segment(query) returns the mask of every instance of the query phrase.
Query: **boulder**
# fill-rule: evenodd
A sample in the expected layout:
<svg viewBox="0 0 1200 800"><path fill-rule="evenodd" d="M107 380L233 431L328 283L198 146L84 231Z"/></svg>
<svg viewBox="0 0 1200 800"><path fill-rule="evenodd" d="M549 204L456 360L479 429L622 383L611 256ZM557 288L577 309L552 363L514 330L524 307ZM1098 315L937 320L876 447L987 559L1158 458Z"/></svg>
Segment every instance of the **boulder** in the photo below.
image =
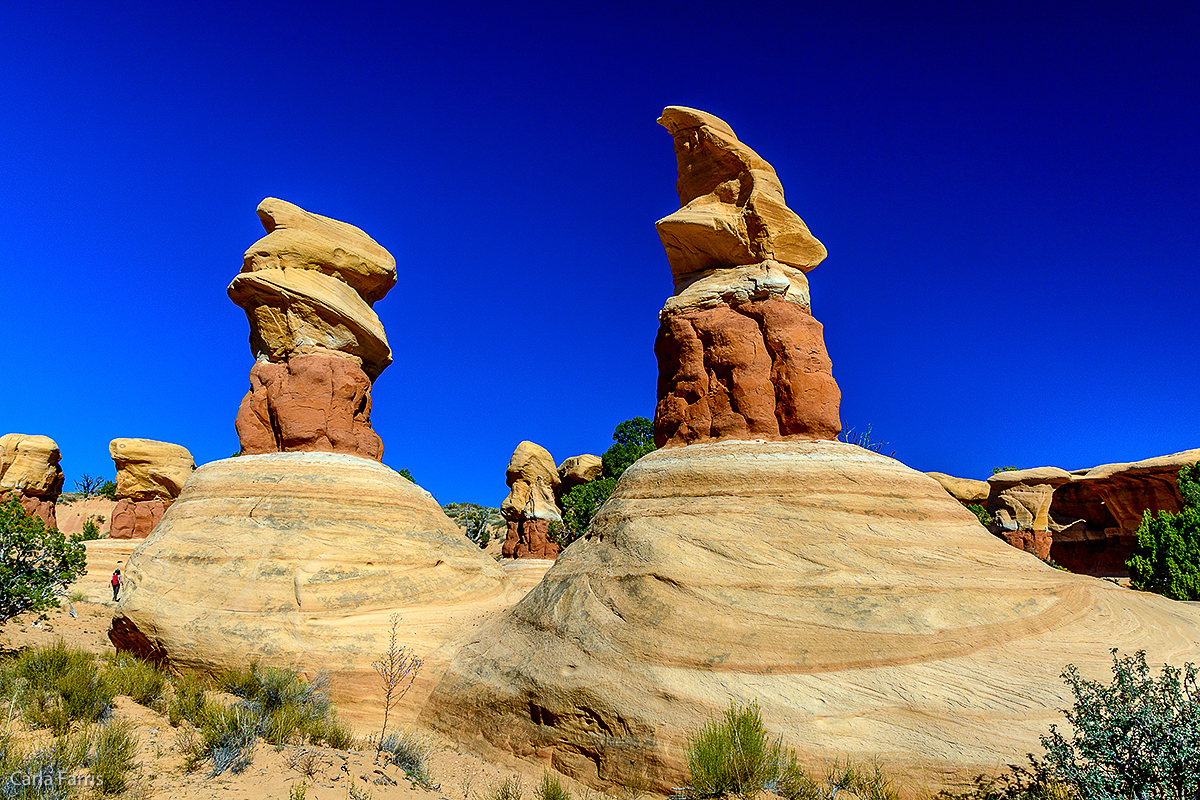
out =
<svg viewBox="0 0 1200 800"><path fill-rule="evenodd" d="M64 481L64 475L60 466L61 454L56 442L47 436L11 433L0 436L0 497L15 493L27 512L39 518L49 527L56 527L55 505Z"/></svg>
<svg viewBox="0 0 1200 800"><path fill-rule="evenodd" d="M425 720L466 746L538 760L597 787L638 784L664 791L685 781L685 737L731 701L758 700L770 731L801 749L801 760L814 767L838 757L881 762L902 777L934 787L944 779L964 786L972 776L1039 750L1038 738L1071 702L1059 673L1072 662L1088 677L1107 679L1113 645L1129 652L1145 648L1152 662L1200 661L1200 609L1049 567L987 533L938 483L896 461L840 441L729 442L654 451L630 467L584 537L562 553L537 587L460 650L423 712Z"/></svg>
<svg viewBox="0 0 1200 800"><path fill-rule="evenodd" d="M559 497L565 496L569 491L577 486L593 481L602 476L603 462L601 457L590 454L584 454L568 458L556 469L560 478Z"/></svg>
<svg viewBox="0 0 1200 800"><path fill-rule="evenodd" d="M553 458L546 449L530 441L522 441L515 449L506 468L506 483L511 486L517 481L523 481L532 484L539 476L552 488L557 488L561 481Z"/></svg>
<svg viewBox="0 0 1200 800"><path fill-rule="evenodd" d="M437 611L493 602L506 590L507 580L495 562L466 539L427 492L380 463L350 455L313 452L251 455L209 463L198 469L152 533L133 553L125 571L126 584L109 636L118 647L186 667L211 670L244 665L253 659L317 669L370 671L370 660L386 647L387 621L393 613L403 613L409 625Z"/></svg>
<svg viewBox="0 0 1200 800"><path fill-rule="evenodd" d="M110 442L109 451L116 468L116 494L118 499L143 500L157 499L170 501L177 497L195 468L193 457L187 449L176 444L145 439L118 438Z"/></svg>
<svg viewBox="0 0 1200 800"><path fill-rule="evenodd" d="M982 504L986 502L990 493L990 484L986 481L975 480L955 477L944 473L936 472L926 472L925 474L937 481L951 496L962 503L975 504Z"/></svg>
<svg viewBox="0 0 1200 800"><path fill-rule="evenodd" d="M162 518L172 501L159 499L135 500L128 498L121 498L116 503L111 516L109 538L114 539L145 539Z"/></svg>
<svg viewBox="0 0 1200 800"><path fill-rule="evenodd" d="M294 356L282 364L259 360L250 371L250 390L241 403L235 422L243 454L320 451L351 454L380 461L383 453L383 443L371 426L371 381L352 359L328 352Z"/></svg>

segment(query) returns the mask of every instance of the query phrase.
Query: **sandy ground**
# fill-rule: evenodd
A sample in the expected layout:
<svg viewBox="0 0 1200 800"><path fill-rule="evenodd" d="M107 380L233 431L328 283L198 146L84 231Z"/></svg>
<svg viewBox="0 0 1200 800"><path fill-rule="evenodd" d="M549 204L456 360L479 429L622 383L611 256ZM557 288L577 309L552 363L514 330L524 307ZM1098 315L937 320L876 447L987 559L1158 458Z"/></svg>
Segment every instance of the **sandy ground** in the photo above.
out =
<svg viewBox="0 0 1200 800"><path fill-rule="evenodd" d="M305 800L339 800L356 796L380 799L403 797L412 800L470 800L486 797L496 785L515 775L522 781L526 796L531 796L543 772L541 765L514 760L498 764L463 751L434 732L410 728L403 717L413 718L416 708L401 716L399 731L413 730L429 742L429 770L437 789L429 790L410 784L396 766L375 763L373 749L366 745L355 751L309 746L288 746L280 751L260 741L253 763L242 775L209 776L207 763L191 774L183 768L187 727L172 729L166 717L121 696L113 713L134 723L139 741L138 770L134 786L124 796L167 800L266 798L286 799L298 784L305 784ZM109 581L113 568L123 568L139 541L99 540L87 543L89 571L70 588L68 595L83 598L41 614L25 614L0 626L0 652L10 654L26 647L49 644L58 639L98 654L114 650L106 635L114 607ZM382 709L378 701L362 697L359 702L339 705L339 715L363 741L371 738L381 722ZM501 564L522 592L536 584L552 561L520 560ZM562 776L557 776L576 798L600 798L597 792ZM13 729L25 742L38 741L45 733L23 730L19 721Z"/></svg>
<svg viewBox="0 0 1200 800"><path fill-rule="evenodd" d="M92 517L102 535L107 536L110 530L112 514L116 502L101 497L66 501L60 500L55 507L56 522L60 531L68 535L80 533L84 522L88 517Z"/></svg>

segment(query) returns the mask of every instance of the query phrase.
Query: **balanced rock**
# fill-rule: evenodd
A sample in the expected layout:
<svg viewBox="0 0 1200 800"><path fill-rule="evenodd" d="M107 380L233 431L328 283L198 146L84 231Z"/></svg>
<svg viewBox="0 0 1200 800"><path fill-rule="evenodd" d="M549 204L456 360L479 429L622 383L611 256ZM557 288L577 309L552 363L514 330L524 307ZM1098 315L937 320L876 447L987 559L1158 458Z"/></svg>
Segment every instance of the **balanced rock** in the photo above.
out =
<svg viewBox="0 0 1200 800"><path fill-rule="evenodd" d="M729 125L709 114L681 107L668 107L659 121L673 135L681 209L656 223L674 277L675 294L662 309L655 351L659 364L658 404L655 416L655 443L662 448L726 439L835 439L840 430L840 395L823 340L822 326L811 316L807 272L823 260L827 251L785 203L782 189L773 167L737 139Z"/></svg>
<svg viewBox="0 0 1200 800"><path fill-rule="evenodd" d="M565 459L559 466L557 472L561 481L558 494L560 498L564 496L573 488L595 480L602 476L603 462L601 457L590 454L582 454Z"/></svg>
<svg viewBox="0 0 1200 800"><path fill-rule="evenodd" d="M530 441L522 441L515 449L506 469L506 481L511 490L499 509L508 523L507 537L502 549L503 558L535 558L552 559L558 556L559 545L549 538L549 522L562 522L556 498L556 491L562 482L552 456L546 449Z"/></svg>
<svg viewBox="0 0 1200 800"><path fill-rule="evenodd" d="M1050 529L1050 507L1055 488L1072 481L1072 476L1064 470L1052 466L1031 469L1003 471L992 475L987 482L990 487L987 509L994 519L993 530L1010 544L1033 554L1044 560L1049 558L1053 539Z"/></svg>
<svg viewBox="0 0 1200 800"><path fill-rule="evenodd" d="M119 438L110 441L109 450L116 467L116 492L117 502L111 517L110 538L119 539L145 538L161 519L166 510L178 495L195 469L193 457L187 449L177 444L144 439Z"/></svg>
<svg viewBox="0 0 1200 800"><path fill-rule="evenodd" d="M251 387L238 413L237 426L243 453L317 451L346 453L381 460L384 446L370 424L370 387L393 359L382 324L371 306L396 284L396 271L394 258L359 228L308 212L282 200L268 198L259 205L258 214L268 234L245 252L242 270L227 289L231 299L245 310L250 326L250 346L258 362L251 372Z"/></svg>
<svg viewBox="0 0 1200 800"><path fill-rule="evenodd" d="M497 565L464 537L427 492L380 463L351 455L323 453L278 453L225 459L200 466L150 536L136 549L125 571L126 586L109 636L118 647L182 666L211 670L245 664L250 659L328 669L370 670L370 658L386 648L387 621L392 613L403 613L408 627L436 610L490 602L502 593L508 581Z"/></svg>
<svg viewBox="0 0 1200 800"><path fill-rule="evenodd" d="M27 512L39 518L49 527L56 527L55 505L64 481L64 475L60 466L61 454L55 441L47 436L11 433L0 436L0 497L15 493Z"/></svg>

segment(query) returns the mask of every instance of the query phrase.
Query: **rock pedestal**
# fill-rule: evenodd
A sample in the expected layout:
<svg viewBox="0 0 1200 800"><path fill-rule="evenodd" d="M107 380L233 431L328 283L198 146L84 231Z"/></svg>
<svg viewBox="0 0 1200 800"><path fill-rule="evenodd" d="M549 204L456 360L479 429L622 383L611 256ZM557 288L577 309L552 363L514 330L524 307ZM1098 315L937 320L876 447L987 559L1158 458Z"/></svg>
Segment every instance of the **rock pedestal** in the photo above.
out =
<svg viewBox="0 0 1200 800"><path fill-rule="evenodd" d="M116 487L117 503L112 514L109 538L118 539L143 539L152 531L183 487L195 468L193 457L187 449L179 445L144 439L113 439L109 448L117 470Z"/></svg>
<svg viewBox="0 0 1200 800"><path fill-rule="evenodd" d="M507 537L502 549L504 558L556 558L562 548L548 537L549 522L562 522L555 494L561 485L561 479L551 454L541 446L529 441L523 441L516 448L506 469L506 482L511 490L499 509L507 522Z"/></svg>
<svg viewBox="0 0 1200 800"><path fill-rule="evenodd" d="M268 234L246 250L242 271L227 288L230 298L245 310L251 329L250 346L258 361L251 373L251 386L239 409L236 425L244 454L315 451L344 453L381 460L383 443L370 426L371 384L393 359L383 328L371 306L396 284L395 260L360 228L311 213L284 201L269 197L258 206L258 214Z"/></svg>
<svg viewBox="0 0 1200 800"><path fill-rule="evenodd" d="M64 481L64 475L60 466L61 454L56 443L47 436L10 433L0 436L0 497L16 494L25 510L30 514L39 518L50 528L56 527L55 505Z"/></svg>
<svg viewBox="0 0 1200 800"><path fill-rule="evenodd" d="M659 364L658 402L655 415L655 442L660 448L731 439L798 440L838 438L840 396L823 340L822 326L811 316L807 272L823 260L827 251L785 203L782 188L772 166L738 140L729 126L710 114L681 107L669 107L659 121L674 137L681 209L656 223L674 278L675 294L662 309L655 351Z"/></svg>

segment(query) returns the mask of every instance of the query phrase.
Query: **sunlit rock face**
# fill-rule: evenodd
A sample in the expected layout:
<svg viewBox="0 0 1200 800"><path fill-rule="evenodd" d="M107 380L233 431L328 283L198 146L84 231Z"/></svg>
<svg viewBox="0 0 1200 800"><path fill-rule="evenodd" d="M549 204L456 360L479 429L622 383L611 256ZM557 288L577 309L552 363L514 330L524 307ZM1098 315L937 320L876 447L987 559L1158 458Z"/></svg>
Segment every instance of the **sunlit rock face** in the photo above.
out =
<svg viewBox="0 0 1200 800"><path fill-rule="evenodd" d="M393 359L381 322L371 307L396 284L396 266L391 255L363 231L349 224L308 212L288 202L269 197L258 206L258 214L268 234L246 250L241 272L228 287L229 297L245 310L250 326L250 346L258 361L251 371L251 386L238 411L236 425L243 453L314 451L348 453L380 461L384 449L370 422L372 383Z"/></svg>
<svg viewBox="0 0 1200 800"><path fill-rule="evenodd" d="M661 448L629 467L583 537L564 550L536 588L459 650L423 711L424 719L471 749L535 759L598 787L641 786L665 792L686 782L684 749L688 735L733 702L759 702L767 727L797 749L804 764L822 769L832 759L878 760L909 786L937 788L1024 758L1070 700L1059 674L1071 662L1091 678L1107 676L1112 646L1174 663L1200 660L1200 613L1191 607L1052 568L992 535L934 479L879 454L836 440L837 391L799 280L825 253L786 213L771 170L718 119L687 109L667 109L662 120L675 136L681 202L691 210L663 236L678 290L662 313L659 340L660 391L654 431ZM721 269L754 261L763 266L720 275ZM714 278L685 301L679 300L708 276ZM688 284L696 270L714 272Z"/></svg>
<svg viewBox="0 0 1200 800"><path fill-rule="evenodd" d="M15 494L27 512L43 521L47 527L56 527L55 505L63 485L64 475L60 465L61 453L56 442L48 436L11 433L0 436L0 498Z"/></svg>
<svg viewBox="0 0 1200 800"><path fill-rule="evenodd" d="M144 439L121 438L110 441L109 450L116 469L116 505L113 510L109 538L118 539L143 539L152 531L188 480L195 468L193 457L187 449L177 444Z"/></svg>

